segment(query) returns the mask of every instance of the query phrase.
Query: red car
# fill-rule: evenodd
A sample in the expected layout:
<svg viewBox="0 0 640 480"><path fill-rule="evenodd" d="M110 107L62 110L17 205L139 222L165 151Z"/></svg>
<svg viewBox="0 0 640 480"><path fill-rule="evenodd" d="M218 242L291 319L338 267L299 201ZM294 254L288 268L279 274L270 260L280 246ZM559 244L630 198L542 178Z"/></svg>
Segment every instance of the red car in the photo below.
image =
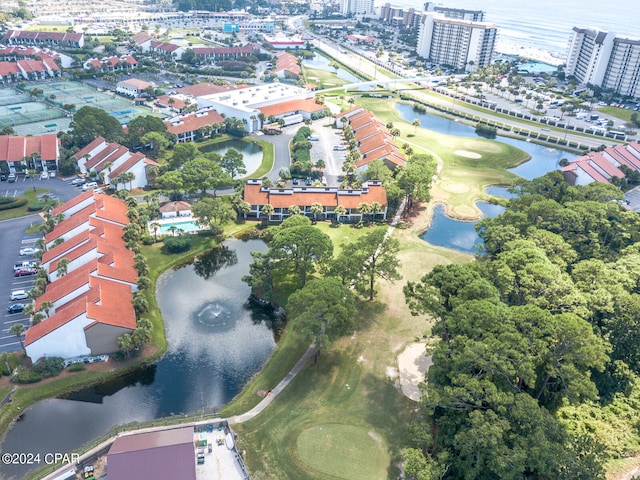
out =
<svg viewBox="0 0 640 480"><path fill-rule="evenodd" d="M17 270L16 270L14 274L15 277L26 276L33 275L37 274L37 268L21 268Z"/></svg>

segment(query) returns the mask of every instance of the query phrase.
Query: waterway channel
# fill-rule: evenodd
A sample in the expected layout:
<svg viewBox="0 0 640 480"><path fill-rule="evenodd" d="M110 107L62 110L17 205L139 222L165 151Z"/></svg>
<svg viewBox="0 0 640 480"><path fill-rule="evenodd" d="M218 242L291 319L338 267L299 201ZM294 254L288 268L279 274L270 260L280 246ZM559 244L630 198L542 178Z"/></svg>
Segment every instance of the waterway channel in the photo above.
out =
<svg viewBox="0 0 640 480"><path fill-rule="evenodd" d="M240 279L247 274L252 259L250 251L266 251L265 243L257 240L243 241L231 239L182 268L165 272L158 280L156 295L164 320L168 346L166 354L156 363L112 382L81 390L65 397L41 401L28 409L8 433L2 447L2 452L45 453L52 452L71 453L87 442L99 437L118 425L189 413L210 412L228 403L261 368L272 354L276 345L274 333L279 328L277 315L246 305L251 289ZM30 468L0 465L0 479L23 478Z"/></svg>

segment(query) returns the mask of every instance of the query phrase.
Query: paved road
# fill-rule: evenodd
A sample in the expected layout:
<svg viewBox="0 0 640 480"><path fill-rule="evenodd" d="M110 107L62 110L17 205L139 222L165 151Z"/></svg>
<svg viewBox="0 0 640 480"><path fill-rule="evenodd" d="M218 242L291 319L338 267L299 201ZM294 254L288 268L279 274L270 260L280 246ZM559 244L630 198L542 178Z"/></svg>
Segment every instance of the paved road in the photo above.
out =
<svg viewBox="0 0 640 480"><path fill-rule="evenodd" d="M282 135L269 135L253 136L261 140L266 141L274 145L274 165L271 171L266 175L274 184L278 179L280 169L284 167L289 168L291 163L290 160L289 143L300 126L300 125L293 126L284 128Z"/></svg>
<svg viewBox="0 0 640 480"><path fill-rule="evenodd" d="M313 123L313 134L318 136L320 140L311 142L312 144L311 156L314 163L319 159L324 159L326 167L325 170L325 175L327 182L327 186L339 186L339 178L343 175L342 166L346 151L334 151L333 147L342 143L341 129L332 128L334 123L331 117L319 120Z"/></svg>

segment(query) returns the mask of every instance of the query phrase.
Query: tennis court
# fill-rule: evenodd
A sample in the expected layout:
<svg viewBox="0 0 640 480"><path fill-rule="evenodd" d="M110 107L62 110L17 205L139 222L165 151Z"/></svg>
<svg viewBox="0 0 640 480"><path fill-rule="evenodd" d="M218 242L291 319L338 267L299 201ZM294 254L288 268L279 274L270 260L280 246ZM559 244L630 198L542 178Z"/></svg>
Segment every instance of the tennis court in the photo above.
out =
<svg viewBox="0 0 640 480"><path fill-rule="evenodd" d="M69 112L64 111L62 107L71 105L75 106L75 111L85 106L91 106L104 110L113 116L123 125L141 115L149 115L160 116L147 108L133 105L131 100L118 96L111 92L98 91L79 82L69 81L36 84L32 83L20 87L0 89L0 126L11 125L17 135L37 135L45 133L55 133L68 130L72 119ZM35 86L44 92L37 97L42 101L33 101L28 92Z"/></svg>

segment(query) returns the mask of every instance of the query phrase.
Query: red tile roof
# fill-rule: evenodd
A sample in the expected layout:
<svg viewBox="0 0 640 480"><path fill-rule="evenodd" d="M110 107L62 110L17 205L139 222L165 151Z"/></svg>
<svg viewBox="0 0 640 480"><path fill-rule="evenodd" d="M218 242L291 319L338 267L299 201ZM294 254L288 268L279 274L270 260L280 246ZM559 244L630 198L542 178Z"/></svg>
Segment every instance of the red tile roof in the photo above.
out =
<svg viewBox="0 0 640 480"><path fill-rule="evenodd" d="M285 189L269 188L262 188L261 182L256 183L249 183L245 185L244 194L245 201L252 205L264 205L269 204L276 208L287 208L293 205L304 206L309 206L315 203L319 203L326 207L334 207L341 204L347 208L355 209L362 202L368 203L377 202L387 206L386 191L380 182L369 182L363 185L363 189L347 190L342 190L335 187L297 187Z"/></svg>
<svg viewBox="0 0 640 480"><path fill-rule="evenodd" d="M293 100L257 108L267 117L272 115L276 116L291 113L295 113L304 112L309 114L323 111L325 107L319 104L313 99L307 99L303 100Z"/></svg>
<svg viewBox="0 0 640 480"><path fill-rule="evenodd" d="M224 119L216 110L208 110L208 111L185 114L164 121L168 131L177 135L184 133L198 131L202 126L211 125L218 123L224 123Z"/></svg>
<svg viewBox="0 0 640 480"><path fill-rule="evenodd" d="M77 205L78 205L93 196L93 190L89 190L74 197L68 201L63 204L56 206L52 211L52 215L55 216L59 214L63 214L66 216L65 212L70 209Z"/></svg>
<svg viewBox="0 0 640 480"><path fill-rule="evenodd" d="M38 136L0 136L0 161L20 161L25 157L37 152L42 160L56 160L58 151L58 137L54 134L47 134Z"/></svg>
<svg viewBox="0 0 640 480"><path fill-rule="evenodd" d="M20 70L15 62L4 61L0 61L0 77L6 77L12 75L16 75L20 74Z"/></svg>
<svg viewBox="0 0 640 480"><path fill-rule="evenodd" d="M145 155L139 152L138 152L131 155L129 159L128 159L116 168L112 170L109 174L109 178L117 178L121 174L128 171L132 168L138 163L145 160Z"/></svg>
<svg viewBox="0 0 640 480"><path fill-rule="evenodd" d="M81 149L73 155L77 159L81 159L85 155L90 154L90 152L102 144L106 144L105 138L101 137L97 137L87 145Z"/></svg>
<svg viewBox="0 0 640 480"><path fill-rule="evenodd" d="M153 39L148 33L144 32L139 32L131 37L131 39L135 44L139 45L148 41L153 40Z"/></svg>

